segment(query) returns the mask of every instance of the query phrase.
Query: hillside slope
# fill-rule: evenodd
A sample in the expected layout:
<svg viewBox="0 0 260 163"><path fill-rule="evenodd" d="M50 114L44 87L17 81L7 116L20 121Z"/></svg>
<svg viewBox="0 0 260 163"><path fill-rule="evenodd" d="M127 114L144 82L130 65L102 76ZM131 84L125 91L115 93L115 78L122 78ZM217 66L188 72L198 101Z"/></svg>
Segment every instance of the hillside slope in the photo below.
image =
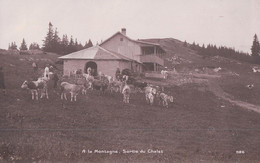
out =
<svg viewBox="0 0 260 163"><path fill-rule="evenodd" d="M146 39L142 41L145 41L160 44L162 48L166 51L165 62L165 66L171 69L173 66L177 71L177 73L173 74L172 77L175 84L179 85L187 82L192 83L199 81L199 83L207 85L208 89L217 96L226 100L234 102L240 106L243 104L244 108L250 109L255 111L260 112L260 103L257 97L259 96L260 88L259 74L252 71L252 67L258 67L258 65L252 64L245 62L241 62L234 59L231 59L219 56L215 56L204 58L196 53L197 52L189 48L184 46L184 42L171 38L164 38L162 39ZM248 89L246 85L254 85L253 89ZM251 104L257 105L251 108ZM248 102L245 106L244 102Z"/></svg>
<svg viewBox="0 0 260 163"><path fill-rule="evenodd" d="M172 47L173 42L163 40L165 47L173 54L193 62L187 62L173 63L178 68L187 70L180 72L177 68L177 72L170 74L169 79L155 81L159 84L165 84L165 93L174 96L174 102L169 104L169 108L164 108L157 102L152 106L147 104L144 93L131 93L130 104L122 103L122 93L112 93L108 91L102 94L94 90L88 90L87 95L78 94L77 102L64 101L60 99L59 89L54 89L49 84L49 99L31 100L31 95L29 91L20 89L23 81L33 77L32 62L36 60L41 70L48 64L53 64L58 56L54 54L38 55L8 55L0 54L0 65L3 65L6 79L7 95L0 94L0 162L192 162L259 162L260 158L259 151L260 142L259 121L260 114L244 109L250 107L257 109L260 104L259 98L260 94L260 82L258 73L253 73L251 68L253 65L219 57L215 57L204 59L195 56L190 56L189 50L177 45ZM146 150L162 150L164 153L130 153L124 154L122 150ZM90 154L87 150L117 150L117 154L96 153ZM246 84L255 84L252 89L247 89ZM219 71L213 71L216 66L223 68ZM63 66L55 64L61 71Z"/></svg>
<svg viewBox="0 0 260 163"><path fill-rule="evenodd" d="M165 66L169 67L170 69L172 66L185 65L190 65L196 63L201 63L206 61L201 57L201 56L197 54L197 52L189 48L184 46L184 43L176 39L170 38L164 38L162 39L145 39L141 41L143 41L155 43L160 44L162 48L166 51L166 56L164 57L165 61Z"/></svg>
<svg viewBox="0 0 260 163"><path fill-rule="evenodd" d="M58 55L54 53L45 53L47 54L42 53L31 55L20 55L16 53L12 53L7 51L4 53L0 53L0 64L4 69L5 79L6 85L10 88L14 89L20 88L21 85L24 80L27 80L39 77L41 76L44 69L47 64L55 66L59 71L57 71L60 75L62 72L62 65L54 63L59 60L58 59L59 55ZM36 73L34 73L32 65L33 61L34 62L38 65L39 71Z"/></svg>

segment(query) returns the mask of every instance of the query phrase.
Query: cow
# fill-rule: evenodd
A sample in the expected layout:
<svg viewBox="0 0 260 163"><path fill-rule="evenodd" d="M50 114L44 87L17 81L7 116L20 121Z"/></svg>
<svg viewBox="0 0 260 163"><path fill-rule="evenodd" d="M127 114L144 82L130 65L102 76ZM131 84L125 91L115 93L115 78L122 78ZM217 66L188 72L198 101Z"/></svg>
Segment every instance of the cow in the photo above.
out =
<svg viewBox="0 0 260 163"><path fill-rule="evenodd" d="M154 100L155 96L152 92L148 92L150 93L146 94L146 100L148 104L153 105L154 104Z"/></svg>
<svg viewBox="0 0 260 163"><path fill-rule="evenodd" d="M83 73L83 78L84 76L88 84L88 87L85 88L89 89L92 89L93 91L93 85L92 84L94 81L94 76L87 74Z"/></svg>
<svg viewBox="0 0 260 163"><path fill-rule="evenodd" d="M94 79L94 82L93 80L92 85L93 89L100 90L103 94L104 92L108 87L109 83L108 81L104 79L105 80L101 79L103 80Z"/></svg>
<svg viewBox="0 0 260 163"><path fill-rule="evenodd" d="M130 85L125 84L122 90L123 98L123 102L125 103L129 103L130 96L131 90L129 86Z"/></svg>
<svg viewBox="0 0 260 163"><path fill-rule="evenodd" d="M64 96L65 100L67 100L66 93L70 93L71 95L71 103L73 100L76 101L76 97L84 88L84 86L82 85L71 84L67 82L62 82L60 86L61 86L61 100L62 98L62 101Z"/></svg>
<svg viewBox="0 0 260 163"><path fill-rule="evenodd" d="M109 82L110 83L115 80L114 79L112 76L106 75L105 76Z"/></svg>
<svg viewBox="0 0 260 163"><path fill-rule="evenodd" d="M142 91L146 86L147 88L148 84L147 82L135 81L133 83L134 88L140 90L138 91Z"/></svg>
<svg viewBox="0 0 260 163"><path fill-rule="evenodd" d="M146 102L151 105L153 105L154 101L154 96L155 96L157 91L156 90L155 88L151 86L147 86L146 88L145 86L145 94Z"/></svg>
<svg viewBox="0 0 260 163"><path fill-rule="evenodd" d="M110 82L109 85L109 89L111 93L114 92L122 92L123 83L121 81L117 80L114 80Z"/></svg>
<svg viewBox="0 0 260 163"><path fill-rule="evenodd" d="M252 89L254 86L254 84L250 84L246 86L248 89Z"/></svg>
<svg viewBox="0 0 260 163"><path fill-rule="evenodd" d="M22 89L29 89L32 95L32 100L36 99L37 101L38 99L38 91L41 90L41 97L39 98L43 98L43 97L45 93L47 100L49 97L48 98L47 84L47 80L44 78L38 78L38 80L36 81L27 81L27 80L23 82L23 84L21 86Z"/></svg>
<svg viewBox="0 0 260 163"><path fill-rule="evenodd" d="M92 83L91 82L87 80L83 77L84 78L80 78L76 79L75 85L76 83L76 85L80 85L84 86L84 89L82 89L82 94L85 95L87 94L87 89L92 89Z"/></svg>
<svg viewBox="0 0 260 163"><path fill-rule="evenodd" d="M173 102L173 96L170 96L164 93L160 93L160 101L159 103L160 105L161 101L163 106L168 108L168 102Z"/></svg>
<svg viewBox="0 0 260 163"><path fill-rule="evenodd" d="M126 82L128 84L133 84L134 83L136 79L131 76L125 75L123 75L121 80L122 82Z"/></svg>
<svg viewBox="0 0 260 163"><path fill-rule="evenodd" d="M252 68L252 69L254 73L259 72L260 72L260 68L255 66Z"/></svg>

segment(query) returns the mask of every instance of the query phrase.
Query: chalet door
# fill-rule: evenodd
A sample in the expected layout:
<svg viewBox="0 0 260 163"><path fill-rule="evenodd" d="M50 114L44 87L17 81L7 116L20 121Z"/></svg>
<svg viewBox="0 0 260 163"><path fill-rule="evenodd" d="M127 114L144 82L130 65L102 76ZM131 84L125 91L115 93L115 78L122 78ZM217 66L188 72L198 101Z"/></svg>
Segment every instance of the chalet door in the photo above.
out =
<svg viewBox="0 0 260 163"><path fill-rule="evenodd" d="M92 61L90 61L86 63L85 68L85 73L87 73L87 69L90 67L92 70L92 74L93 76L97 76L98 75L97 70L97 64L94 62Z"/></svg>

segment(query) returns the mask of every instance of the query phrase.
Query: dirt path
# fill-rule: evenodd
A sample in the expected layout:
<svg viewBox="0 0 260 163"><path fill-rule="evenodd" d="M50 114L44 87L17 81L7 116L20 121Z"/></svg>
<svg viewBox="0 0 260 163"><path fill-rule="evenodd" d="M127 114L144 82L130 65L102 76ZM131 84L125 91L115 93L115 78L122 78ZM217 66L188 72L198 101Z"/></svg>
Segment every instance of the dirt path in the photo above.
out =
<svg viewBox="0 0 260 163"><path fill-rule="evenodd" d="M256 111L254 112L260 113L260 106L255 105L245 102L233 99L235 98L233 97L229 94L223 91L221 87L214 81L210 80L208 80L208 83L207 81L209 91L213 92L216 96L221 98L225 100L230 102L231 103L246 109Z"/></svg>
<svg viewBox="0 0 260 163"><path fill-rule="evenodd" d="M212 92L218 97L227 101L228 101L233 104L249 110L252 110L258 113L260 113L260 106L259 106L249 103L242 101L237 100L231 95L225 92L219 85L216 81L217 78L221 77L221 75L216 75L202 74L198 74L186 75L186 76L182 74L175 74L174 79L172 80L168 80L168 84L180 86L186 83L193 83L202 84L206 84L207 89ZM162 85L166 84L165 83L161 81L159 81L155 84Z"/></svg>

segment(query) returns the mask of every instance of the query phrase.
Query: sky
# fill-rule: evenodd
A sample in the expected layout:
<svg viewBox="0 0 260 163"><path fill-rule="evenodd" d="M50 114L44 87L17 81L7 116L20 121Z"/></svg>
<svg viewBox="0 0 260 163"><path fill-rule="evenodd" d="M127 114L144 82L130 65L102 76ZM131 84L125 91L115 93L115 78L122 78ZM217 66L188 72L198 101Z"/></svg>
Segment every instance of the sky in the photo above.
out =
<svg viewBox="0 0 260 163"><path fill-rule="evenodd" d="M28 47L33 42L37 42L41 47L48 30L48 25L50 21L55 29L56 27L61 38L63 34L71 36L83 44L91 38L93 44L105 40L123 28L126 28L126 35L133 39L164 38L173 38L190 43L194 42L201 44L214 44L218 46L225 46L234 48L240 51L251 53L250 49L252 45L254 33L260 38L260 0L0 0L0 49L8 49L8 44L15 41L19 48L24 37Z"/></svg>

